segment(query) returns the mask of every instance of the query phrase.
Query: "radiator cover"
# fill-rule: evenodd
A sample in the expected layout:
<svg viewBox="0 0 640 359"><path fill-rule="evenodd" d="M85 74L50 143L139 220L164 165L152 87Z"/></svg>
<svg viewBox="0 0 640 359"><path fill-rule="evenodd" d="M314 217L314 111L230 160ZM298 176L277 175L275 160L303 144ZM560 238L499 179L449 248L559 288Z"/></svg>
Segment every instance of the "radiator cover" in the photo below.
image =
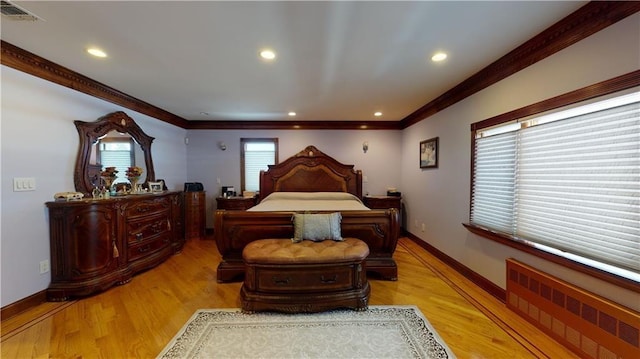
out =
<svg viewBox="0 0 640 359"><path fill-rule="evenodd" d="M640 358L640 313L634 311L547 274L513 259L507 259L507 306L512 310L582 357L589 358Z"/></svg>

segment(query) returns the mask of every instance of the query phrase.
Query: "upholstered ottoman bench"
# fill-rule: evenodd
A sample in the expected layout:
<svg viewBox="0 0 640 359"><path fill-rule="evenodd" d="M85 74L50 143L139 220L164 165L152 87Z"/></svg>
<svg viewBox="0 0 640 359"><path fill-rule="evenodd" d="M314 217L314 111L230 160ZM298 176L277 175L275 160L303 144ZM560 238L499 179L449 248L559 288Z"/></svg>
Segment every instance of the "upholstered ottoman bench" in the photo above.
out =
<svg viewBox="0 0 640 359"><path fill-rule="evenodd" d="M241 292L242 310L247 311L276 311L293 313L302 312L316 312L338 308L351 308L357 310L365 310L368 305L370 287L366 276L365 259L369 253L368 245L357 238L345 238L344 241L325 240L321 242L305 241L294 243L288 239L264 239L251 242L243 249L243 258L245 265L245 277Z"/></svg>

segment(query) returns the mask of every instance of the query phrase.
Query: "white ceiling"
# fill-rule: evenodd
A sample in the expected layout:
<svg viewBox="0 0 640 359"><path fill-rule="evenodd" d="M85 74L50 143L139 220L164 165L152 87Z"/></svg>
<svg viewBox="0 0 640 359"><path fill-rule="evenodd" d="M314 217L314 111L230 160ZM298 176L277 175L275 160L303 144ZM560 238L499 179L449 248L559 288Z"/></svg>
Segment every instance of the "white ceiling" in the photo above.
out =
<svg viewBox="0 0 640 359"><path fill-rule="evenodd" d="M1 17L1 39L7 42L188 120L289 120L286 112L297 111L296 121L398 121L584 5L587 1L414 1L410 2L348 1L221 2L207 1L12 1L17 5L41 17L40 21L16 21ZM262 47L271 47L278 53L275 62L267 63L257 57ZM105 59L93 58L84 52L88 46L99 46L110 55ZM440 50L448 52L449 58L441 63L431 63L430 56ZM383 116L374 118L374 111L383 111Z"/></svg>

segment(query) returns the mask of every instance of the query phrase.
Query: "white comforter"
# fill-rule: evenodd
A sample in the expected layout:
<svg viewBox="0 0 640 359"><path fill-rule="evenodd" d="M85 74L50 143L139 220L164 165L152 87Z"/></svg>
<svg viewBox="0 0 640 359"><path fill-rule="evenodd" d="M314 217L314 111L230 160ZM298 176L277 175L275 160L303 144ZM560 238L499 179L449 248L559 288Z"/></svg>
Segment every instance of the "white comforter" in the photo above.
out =
<svg viewBox="0 0 640 359"><path fill-rule="evenodd" d="M349 193L339 192L274 192L265 198L257 205L247 210L250 211L338 211L361 210L370 210L364 205L359 198Z"/></svg>

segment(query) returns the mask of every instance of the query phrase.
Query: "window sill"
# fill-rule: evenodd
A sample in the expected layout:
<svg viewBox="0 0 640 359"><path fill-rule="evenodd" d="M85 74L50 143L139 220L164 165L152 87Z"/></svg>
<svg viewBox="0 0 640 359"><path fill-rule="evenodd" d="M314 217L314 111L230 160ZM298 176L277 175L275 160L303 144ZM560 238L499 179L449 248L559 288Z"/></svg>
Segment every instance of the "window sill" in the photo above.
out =
<svg viewBox="0 0 640 359"><path fill-rule="evenodd" d="M483 227L468 223L463 223L464 228L477 235L541 258L596 278L615 285L635 292L640 293L640 283L625 277L601 270L573 260L552 253L538 248L536 244L520 238L493 231Z"/></svg>

